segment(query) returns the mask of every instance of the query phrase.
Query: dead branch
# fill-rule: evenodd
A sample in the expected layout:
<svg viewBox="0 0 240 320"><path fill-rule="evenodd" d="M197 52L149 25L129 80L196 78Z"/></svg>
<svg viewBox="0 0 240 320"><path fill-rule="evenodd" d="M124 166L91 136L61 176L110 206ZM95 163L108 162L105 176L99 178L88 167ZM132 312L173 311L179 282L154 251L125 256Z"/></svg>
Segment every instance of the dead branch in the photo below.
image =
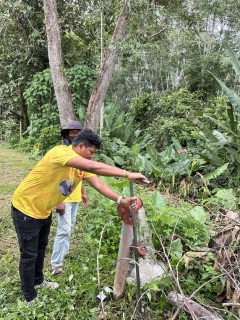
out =
<svg viewBox="0 0 240 320"><path fill-rule="evenodd" d="M186 307L185 302L188 301L189 306L190 304L191 309L197 317L206 319L207 320L222 320L222 318L218 317L218 316L211 313L211 312L204 308L200 305L192 300L188 298L173 291L172 291L168 294L167 298L169 301L171 303L175 305L176 305L182 309L187 312L189 312L189 307Z"/></svg>
<svg viewBox="0 0 240 320"><path fill-rule="evenodd" d="M222 305L223 307L228 306L238 307L239 308L240 307L240 303L222 303Z"/></svg>

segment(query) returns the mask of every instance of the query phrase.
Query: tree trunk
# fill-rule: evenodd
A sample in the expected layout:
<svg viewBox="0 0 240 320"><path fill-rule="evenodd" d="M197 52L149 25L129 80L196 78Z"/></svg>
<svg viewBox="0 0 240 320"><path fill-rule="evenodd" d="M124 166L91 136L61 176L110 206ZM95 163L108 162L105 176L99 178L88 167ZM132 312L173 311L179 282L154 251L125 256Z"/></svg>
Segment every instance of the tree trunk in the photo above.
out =
<svg viewBox="0 0 240 320"><path fill-rule="evenodd" d="M54 87L54 89L58 106L60 121L62 128L67 128L68 123L72 120L76 119L74 112L72 101L71 90L68 84L67 78L63 68L62 54L61 49L61 39L59 26L57 16L57 7L56 0L43 0L45 18L46 30L48 45L48 53L50 69Z"/></svg>
<svg viewBox="0 0 240 320"><path fill-rule="evenodd" d="M101 107L103 104L107 91L109 87L112 76L119 54L119 49L116 48L124 38L126 28L126 24L125 5L124 5L121 13L115 28L113 36L109 47L114 47L109 49L103 62L97 82L93 90L88 106L88 108L84 127L89 128L95 132L97 132L99 125L100 119ZM125 3L129 0L125 0Z"/></svg>
<svg viewBox="0 0 240 320"><path fill-rule="evenodd" d="M173 304L176 305L187 312L190 312L189 308L190 308L192 312L193 312L197 319L217 320L222 320L222 318L212 313L197 303L190 299L188 301L188 298L181 295L173 291L171 293L170 291L167 297L168 301ZM186 306L186 299L188 302L188 306Z"/></svg>
<svg viewBox="0 0 240 320"><path fill-rule="evenodd" d="M19 98L20 96L20 100L22 112L22 128L24 132L30 124L28 113L28 107L23 97L23 94L24 90L23 86L20 86L19 89L20 93Z"/></svg>

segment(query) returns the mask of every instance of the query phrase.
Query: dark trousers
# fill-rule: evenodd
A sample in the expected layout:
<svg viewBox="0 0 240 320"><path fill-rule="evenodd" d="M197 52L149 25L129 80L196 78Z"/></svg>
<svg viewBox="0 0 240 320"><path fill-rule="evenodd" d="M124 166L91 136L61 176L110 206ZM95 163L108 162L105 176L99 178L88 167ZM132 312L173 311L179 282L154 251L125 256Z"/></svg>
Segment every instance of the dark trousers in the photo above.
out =
<svg viewBox="0 0 240 320"><path fill-rule="evenodd" d="M12 206L11 211L12 218L17 234L19 244L20 254L19 272L21 281L21 289L26 301L30 301L34 299L37 295L34 285L42 283L44 279L43 274L43 268L45 253L48 242L48 236L49 236L52 219L52 214L46 219L36 219L28 216L18 210Z"/></svg>

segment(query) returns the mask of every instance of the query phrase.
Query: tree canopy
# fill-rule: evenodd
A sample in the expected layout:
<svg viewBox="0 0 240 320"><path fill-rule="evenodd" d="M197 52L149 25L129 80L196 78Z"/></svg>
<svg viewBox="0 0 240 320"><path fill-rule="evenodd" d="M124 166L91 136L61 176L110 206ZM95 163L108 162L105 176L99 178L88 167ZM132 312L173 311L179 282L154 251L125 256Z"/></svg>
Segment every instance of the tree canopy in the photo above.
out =
<svg viewBox="0 0 240 320"><path fill-rule="evenodd" d="M186 87L192 92L200 90L204 93L203 97L206 101L213 95L219 95L219 87L209 72L213 73L229 85L235 85L234 76L223 54L222 47L223 42L227 40L234 49L238 52L238 44L236 40L239 28L239 22L238 15L240 10L238 2L233 0L223 3L219 0L211 1L204 0L200 1L144 1L126 1L126 15L128 22L125 36L122 42L114 45L119 51L120 55L105 99L119 102L120 109L127 110L132 99L137 97L144 92L157 92L161 94L167 91ZM0 5L1 39L0 44L0 87L1 97L0 105L7 109L23 115L25 129L30 125L28 106L23 94L36 73L41 72L49 68L43 6L42 1L30 1L26 0L12 1L1 0ZM102 12L104 17L104 46L105 54L111 47L111 39L124 2L120 1L83 1L58 1L58 16L62 45L63 67L67 69L79 65L86 65L99 72L101 61L101 30L100 21Z"/></svg>

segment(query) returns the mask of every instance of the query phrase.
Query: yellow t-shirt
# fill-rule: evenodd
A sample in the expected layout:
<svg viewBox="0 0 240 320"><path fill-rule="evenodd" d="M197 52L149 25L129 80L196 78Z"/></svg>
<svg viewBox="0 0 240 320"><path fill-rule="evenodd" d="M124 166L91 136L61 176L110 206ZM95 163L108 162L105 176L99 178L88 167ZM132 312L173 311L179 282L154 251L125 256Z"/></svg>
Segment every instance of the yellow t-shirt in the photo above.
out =
<svg viewBox="0 0 240 320"><path fill-rule="evenodd" d="M48 152L43 158L32 170L17 188L13 195L12 202L13 206L28 216L40 219L46 219L51 213L52 208L57 205L68 197L67 203L69 201L69 196L75 189L82 180L82 178L86 178L90 176L94 176L94 174L83 172L77 169L66 166L65 165L69 160L78 156L72 149L67 146L61 145L55 147Z"/></svg>
<svg viewBox="0 0 240 320"><path fill-rule="evenodd" d="M64 200L63 202L66 203L74 202L78 202L82 201L82 191L81 193L82 185L82 179L79 184L76 187L72 193L65 199Z"/></svg>

